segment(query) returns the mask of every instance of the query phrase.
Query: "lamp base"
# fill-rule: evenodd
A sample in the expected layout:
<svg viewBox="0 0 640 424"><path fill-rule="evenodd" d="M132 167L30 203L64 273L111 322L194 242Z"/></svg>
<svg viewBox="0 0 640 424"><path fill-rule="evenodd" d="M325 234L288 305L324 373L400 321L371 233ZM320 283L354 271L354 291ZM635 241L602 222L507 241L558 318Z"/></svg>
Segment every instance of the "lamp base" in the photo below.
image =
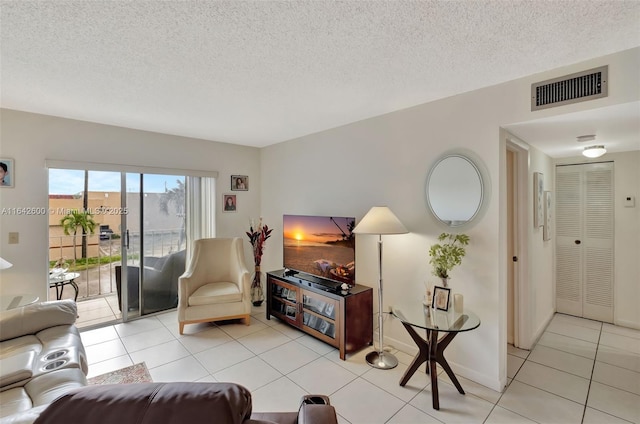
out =
<svg viewBox="0 0 640 424"><path fill-rule="evenodd" d="M387 352L383 352L373 351L366 355L366 360L369 365L375 368L382 369L390 369L394 368L398 365L398 361L396 357L392 354Z"/></svg>

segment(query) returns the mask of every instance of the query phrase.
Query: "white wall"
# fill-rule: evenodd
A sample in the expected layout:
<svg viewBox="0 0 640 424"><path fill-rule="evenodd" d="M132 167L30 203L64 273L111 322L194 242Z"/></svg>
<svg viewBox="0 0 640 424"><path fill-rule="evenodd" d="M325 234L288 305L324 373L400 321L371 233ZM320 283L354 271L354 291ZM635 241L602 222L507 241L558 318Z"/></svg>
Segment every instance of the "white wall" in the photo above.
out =
<svg viewBox="0 0 640 424"><path fill-rule="evenodd" d="M530 322L531 336L526 345L532 346L542 334L544 330L555 311L554 257L555 249L555 236L547 241L543 240L543 227L533 228L533 206L528 208L530 217L529 234L529 265L528 269L529 279L529 288ZM531 146L530 151L529 187L531 188L528 198L533 200L533 172L539 172L543 174L544 182L544 191L552 191L552 198L555 191L555 169L552 159L537 149Z"/></svg>
<svg viewBox="0 0 640 424"><path fill-rule="evenodd" d="M372 205L388 205L409 230L411 234L384 237L385 308L405 302L415 302L423 296L425 282L436 283L428 263L428 248L444 229L430 214L425 203L424 189L427 172L439 156L451 149L465 149L471 151L480 159L488 174L491 191L485 213L472 227L464 230L472 239L462 266L453 271L451 284L454 291L465 295L465 305L481 317L482 323L477 330L458 336L447 351L449 362L462 375L499 391L505 384L506 306L506 279L500 254L505 251L499 221L507 217L499 199L506 195L499 179L504 171L500 126L563 113L567 113L637 100L640 92L637 79L639 48L549 72L533 76L392 113L264 148L261 152L262 196L262 214L266 222L275 228L274 235L267 245L263 265L265 270L282 268L282 215L291 213L363 217ZM610 65L610 79L620 82L612 85L608 98L531 113L529 97L530 83L605 64ZM552 242L542 242L541 230L532 230L530 247L533 323L532 331L537 331L553 309ZM357 278L360 283L377 287L377 256L374 236L357 236ZM412 349L413 343L396 320L388 319L385 328L386 342ZM553 171L551 160L533 151L529 178L536 169L550 177L544 187L552 189Z"/></svg>
<svg viewBox="0 0 640 424"><path fill-rule="evenodd" d="M554 164L569 164L614 161L614 236L615 240L614 249L614 323L622 326L640 329L640 310L637 305L640 298L640 151L622 153L609 153L600 158L591 160L581 157L558 159ZM624 207L624 198L632 195L636 200L636 207Z"/></svg>
<svg viewBox="0 0 640 424"><path fill-rule="evenodd" d="M15 159L15 188L0 189L0 208L48 207L48 174L45 164L45 159L110 163L155 167L218 171L219 175L216 186L217 200L221 203L222 193L230 192L230 174L249 175L250 191L237 191L238 209L237 213L218 213L216 221L217 235L221 237L237 236L245 238L249 217L259 218L260 196L259 150L255 148L161 134L2 109L0 113L0 156ZM3 213L0 217L0 256L14 264L12 268L0 272L0 291L2 295L25 293L33 293L45 300L47 296L48 256L48 216L17 216ZM8 244L8 232L19 232L19 244ZM252 265L252 256L246 240L245 252L248 265Z"/></svg>

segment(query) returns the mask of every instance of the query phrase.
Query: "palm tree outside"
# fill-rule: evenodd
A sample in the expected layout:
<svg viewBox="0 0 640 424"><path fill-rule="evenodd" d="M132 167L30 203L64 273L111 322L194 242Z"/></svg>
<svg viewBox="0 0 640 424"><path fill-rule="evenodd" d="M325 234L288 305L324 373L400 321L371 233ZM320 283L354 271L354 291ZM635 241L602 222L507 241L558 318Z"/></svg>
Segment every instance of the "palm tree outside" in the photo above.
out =
<svg viewBox="0 0 640 424"><path fill-rule="evenodd" d="M180 248L185 241L186 237L185 218L184 220L185 212L185 196L186 192L185 187L185 182L178 179L176 180L177 186L171 189L165 188L165 193L160 197L159 204L160 211L165 215L169 215L169 205L172 204L175 210L177 216L182 218L179 239L179 246Z"/></svg>
<svg viewBox="0 0 640 424"><path fill-rule="evenodd" d="M78 229L82 229L82 234L93 234L97 225L91 213L85 210L81 211L77 209L73 209L60 220L65 235L69 235L73 234L74 265L77 260L77 255L76 242ZM86 253L83 248L82 257L86 258ZM86 243L86 237L83 237L83 244Z"/></svg>

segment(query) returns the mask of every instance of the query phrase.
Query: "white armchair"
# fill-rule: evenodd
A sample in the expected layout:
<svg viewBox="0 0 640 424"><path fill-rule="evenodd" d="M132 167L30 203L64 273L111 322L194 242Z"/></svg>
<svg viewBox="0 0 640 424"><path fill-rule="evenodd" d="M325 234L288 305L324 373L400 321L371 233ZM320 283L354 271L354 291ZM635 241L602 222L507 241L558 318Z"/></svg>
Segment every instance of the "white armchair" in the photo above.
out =
<svg viewBox="0 0 640 424"><path fill-rule="evenodd" d="M245 263L243 247L241 238L212 238L195 240L193 254L187 269L179 279L179 290L178 311L179 331L182 335L185 324L234 319L243 319L246 325L250 324L251 303L250 282L250 275Z"/></svg>

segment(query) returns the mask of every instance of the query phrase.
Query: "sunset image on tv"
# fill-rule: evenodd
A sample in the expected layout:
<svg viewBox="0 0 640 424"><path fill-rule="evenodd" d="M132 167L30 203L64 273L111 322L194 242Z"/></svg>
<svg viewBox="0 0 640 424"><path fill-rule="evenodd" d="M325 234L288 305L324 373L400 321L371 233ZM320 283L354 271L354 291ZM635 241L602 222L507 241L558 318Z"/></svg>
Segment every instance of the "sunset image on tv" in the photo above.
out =
<svg viewBox="0 0 640 424"><path fill-rule="evenodd" d="M353 232L355 225L355 218L343 217L284 215L283 220L284 267L291 269L350 284L355 284L355 236Z"/></svg>

